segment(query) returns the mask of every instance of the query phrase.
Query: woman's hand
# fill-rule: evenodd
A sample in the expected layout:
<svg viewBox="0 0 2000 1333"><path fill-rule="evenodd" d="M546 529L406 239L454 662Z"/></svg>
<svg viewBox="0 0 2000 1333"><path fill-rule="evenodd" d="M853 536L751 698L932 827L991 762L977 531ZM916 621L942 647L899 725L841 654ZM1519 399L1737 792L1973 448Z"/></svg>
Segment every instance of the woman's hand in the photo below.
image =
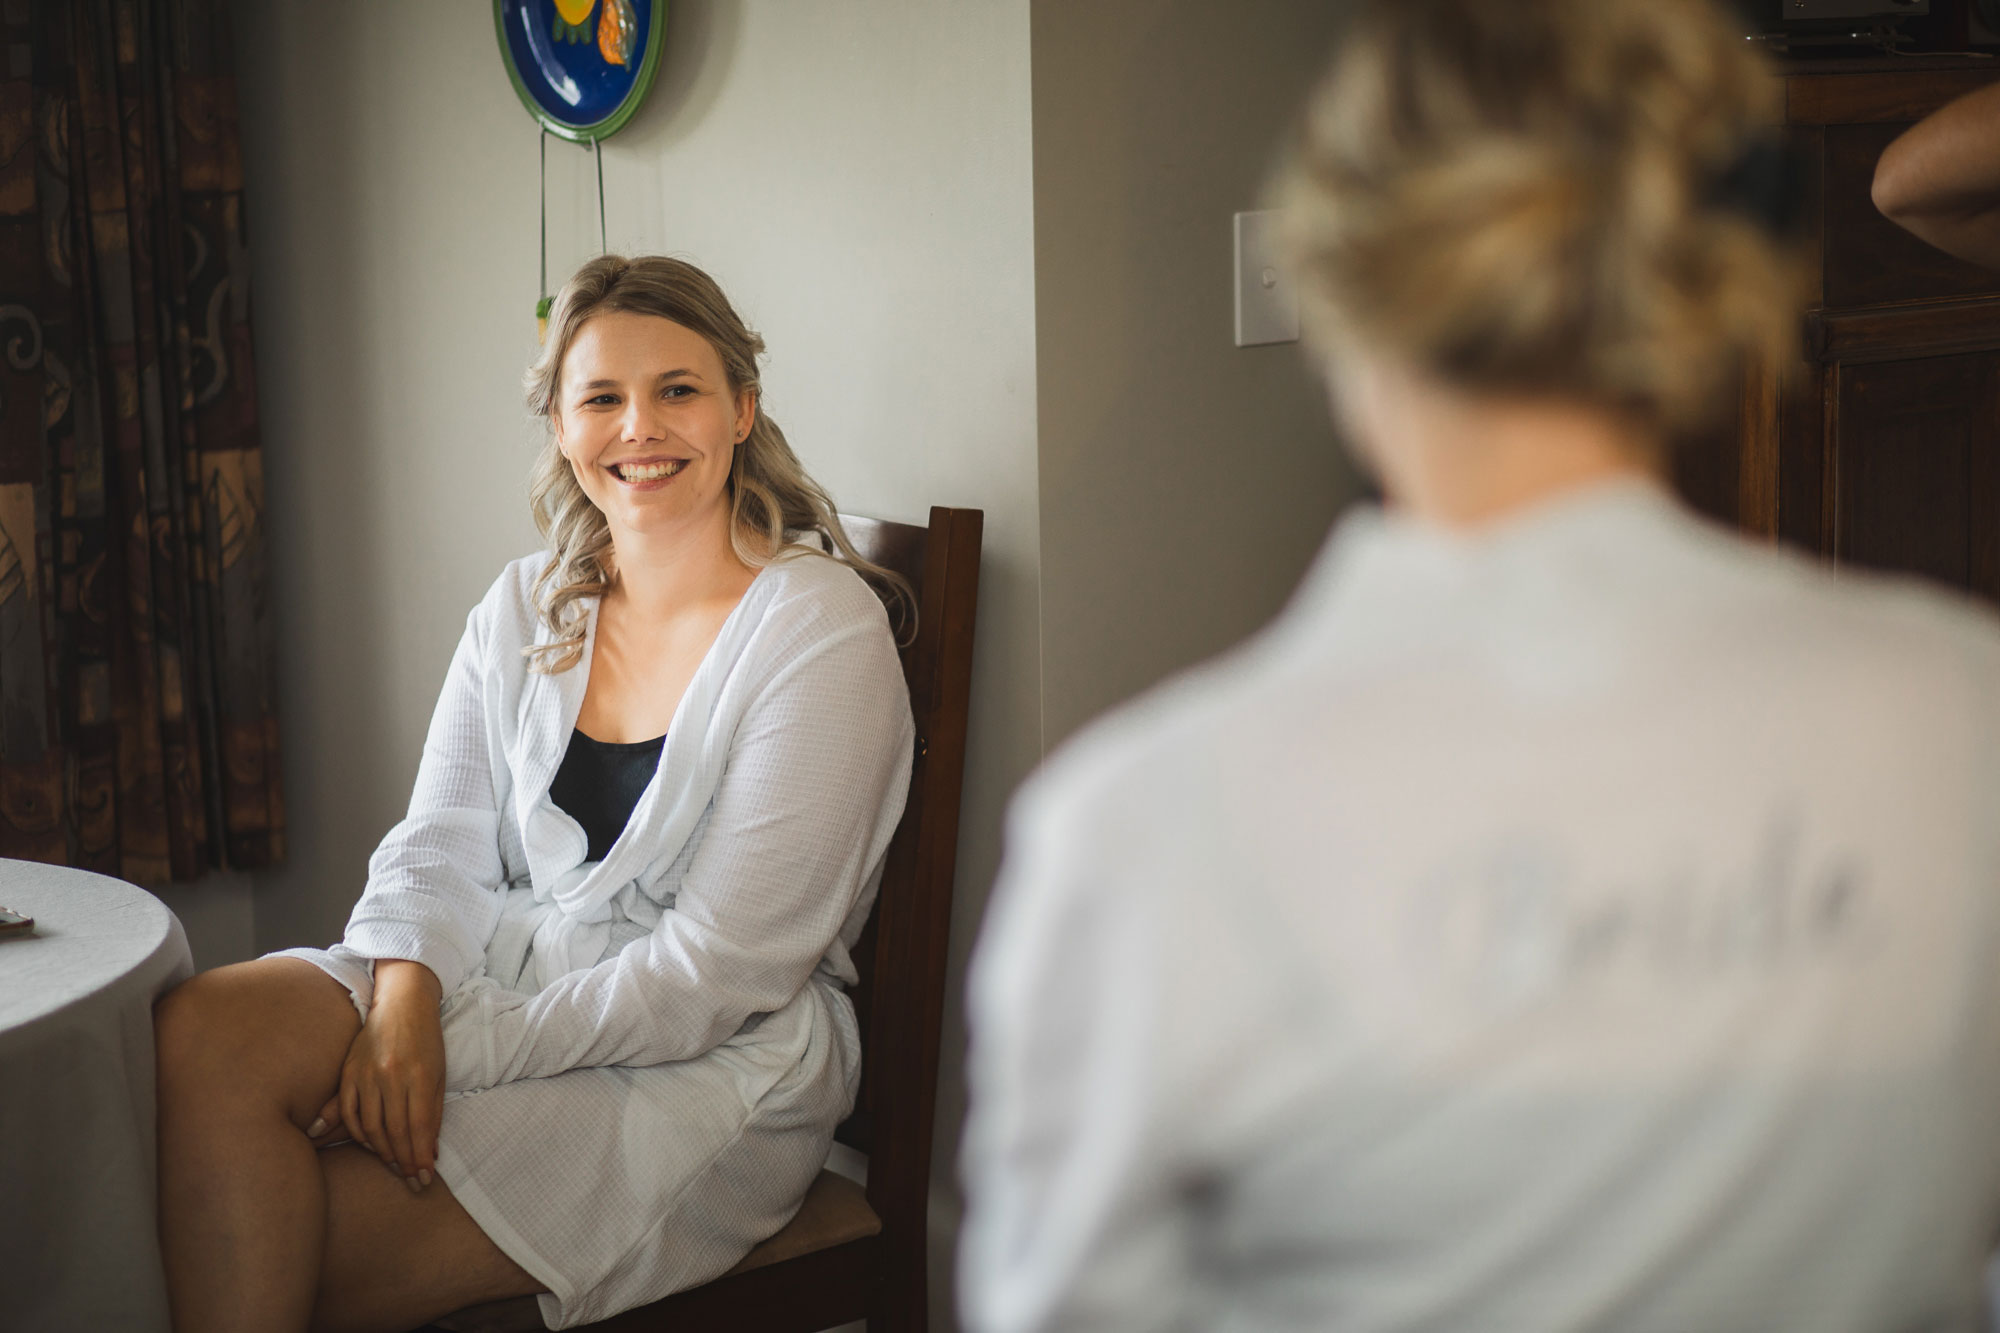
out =
<svg viewBox="0 0 2000 1333"><path fill-rule="evenodd" d="M330 1143L341 1125L354 1141L367 1147L417 1191L431 1182L445 1087L445 1054L440 1014L441 988L436 975L422 964L403 960L379 960L375 967L375 995L368 1019L349 1048L335 1097L323 1108L310 1136L318 1144Z"/></svg>

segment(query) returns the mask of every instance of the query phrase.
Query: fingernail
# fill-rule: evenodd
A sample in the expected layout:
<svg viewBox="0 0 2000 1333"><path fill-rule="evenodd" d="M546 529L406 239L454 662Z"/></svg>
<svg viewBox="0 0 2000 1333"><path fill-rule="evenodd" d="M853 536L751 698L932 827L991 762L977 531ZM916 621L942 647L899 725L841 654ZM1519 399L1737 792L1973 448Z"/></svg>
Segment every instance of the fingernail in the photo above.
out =
<svg viewBox="0 0 2000 1333"><path fill-rule="evenodd" d="M417 1194L421 1192L422 1187L416 1178L412 1177L407 1177L405 1182L413 1194Z"/></svg>
<svg viewBox="0 0 2000 1333"><path fill-rule="evenodd" d="M318 1137L325 1132L327 1125L325 1119L321 1117L315 1119L307 1131L308 1137Z"/></svg>
<svg viewBox="0 0 2000 1333"><path fill-rule="evenodd" d="M424 1187L428 1187L433 1181L432 1174L426 1169L419 1169L418 1177Z"/></svg>

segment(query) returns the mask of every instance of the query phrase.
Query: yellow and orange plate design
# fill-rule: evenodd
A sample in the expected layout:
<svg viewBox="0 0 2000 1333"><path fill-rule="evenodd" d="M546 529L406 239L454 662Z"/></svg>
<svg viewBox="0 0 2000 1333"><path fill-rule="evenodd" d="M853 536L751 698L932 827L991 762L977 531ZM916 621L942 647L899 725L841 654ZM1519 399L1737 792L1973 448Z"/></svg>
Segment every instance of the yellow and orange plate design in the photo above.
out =
<svg viewBox="0 0 2000 1333"><path fill-rule="evenodd" d="M525 107L548 131L579 142L603 139L627 123L651 87L663 44L665 0L495 0L496 33L508 75Z"/></svg>

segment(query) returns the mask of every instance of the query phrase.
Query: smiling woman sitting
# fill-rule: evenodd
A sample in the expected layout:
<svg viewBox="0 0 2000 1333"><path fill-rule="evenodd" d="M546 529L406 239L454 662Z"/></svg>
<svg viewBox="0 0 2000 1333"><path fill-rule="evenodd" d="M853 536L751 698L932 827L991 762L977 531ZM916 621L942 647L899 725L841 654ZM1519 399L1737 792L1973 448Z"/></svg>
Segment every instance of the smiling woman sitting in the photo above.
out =
<svg viewBox="0 0 2000 1333"><path fill-rule="evenodd" d="M582 268L555 301L546 351L528 373L529 404L552 423L531 495L549 550L509 564L469 617L429 732L408 815L380 844L342 942L202 973L163 999L159 1011L162 1233L176 1326L187 1329L405 1329L469 1304L538 1292L552 1328L599 1319L722 1273L792 1215L853 1101L860 1068L849 953L863 924L907 787L914 729L886 610L890 576L861 560L759 400L756 338L707 275L678 260L603 256Z"/></svg>

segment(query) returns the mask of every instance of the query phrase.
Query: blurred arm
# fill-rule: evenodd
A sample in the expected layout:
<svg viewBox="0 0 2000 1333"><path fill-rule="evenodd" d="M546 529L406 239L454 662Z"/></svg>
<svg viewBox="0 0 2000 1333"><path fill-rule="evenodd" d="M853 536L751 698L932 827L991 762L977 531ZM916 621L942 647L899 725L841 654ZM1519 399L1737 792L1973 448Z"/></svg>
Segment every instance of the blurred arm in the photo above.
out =
<svg viewBox="0 0 2000 1333"><path fill-rule="evenodd" d="M1877 166L1871 193L1875 204L1882 214L1930 244L1956 257L2000 269L2000 83L1953 101L1904 133L1885 150Z"/></svg>
<svg viewBox="0 0 2000 1333"><path fill-rule="evenodd" d="M970 989L972 1109L962 1157L970 1208L960 1252L961 1301L967 1328L980 1333L1132 1333L1199 1326L1191 1288L1193 1213L1186 1193L1176 1080L1169 1071L1183 1037L1169 1033L1172 962L1162 946L1163 905L1117 881L1073 825L1017 813L1007 869L980 945ZM1118 833L1100 827L1097 846L1118 845Z"/></svg>

